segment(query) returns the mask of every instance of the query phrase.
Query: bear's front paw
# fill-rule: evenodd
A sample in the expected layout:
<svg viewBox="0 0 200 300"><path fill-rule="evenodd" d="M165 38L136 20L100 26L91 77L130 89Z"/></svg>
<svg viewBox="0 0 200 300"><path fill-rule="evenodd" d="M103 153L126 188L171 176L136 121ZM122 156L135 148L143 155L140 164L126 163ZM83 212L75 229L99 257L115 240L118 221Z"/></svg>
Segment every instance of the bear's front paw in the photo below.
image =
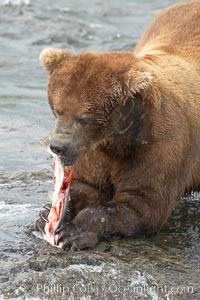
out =
<svg viewBox="0 0 200 300"><path fill-rule="evenodd" d="M106 220L107 220L105 209L101 207L97 208L86 208L80 211L78 215L75 217L71 223L64 223L59 227L57 231L58 235L58 244L62 242L63 244L63 249L68 249L77 250L87 248L91 248L95 246L98 242L104 235L105 225L107 224Z"/></svg>
<svg viewBox="0 0 200 300"><path fill-rule="evenodd" d="M57 244L62 243L62 246L63 250L68 250L70 249L74 251L75 250L80 250L86 248L91 248L95 247L98 242L97 234L93 232L83 232L79 229L75 228L73 225L67 224L63 224L59 229Z"/></svg>

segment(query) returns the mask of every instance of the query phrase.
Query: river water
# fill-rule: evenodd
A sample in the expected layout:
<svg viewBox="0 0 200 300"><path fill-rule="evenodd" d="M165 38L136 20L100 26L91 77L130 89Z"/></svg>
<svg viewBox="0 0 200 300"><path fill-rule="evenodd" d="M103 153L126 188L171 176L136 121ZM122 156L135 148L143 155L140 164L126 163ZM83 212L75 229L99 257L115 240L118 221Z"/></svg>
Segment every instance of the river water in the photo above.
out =
<svg viewBox="0 0 200 300"><path fill-rule="evenodd" d="M199 278L198 268L194 267L200 263L199 250L200 243L199 238L200 196L196 194L187 199L183 199L173 216L166 229L162 231L160 237L135 241L130 240L105 246L104 250L97 248L98 259L89 253L90 262L85 265L94 265L94 269L89 269L83 267L88 258L88 254L66 254L62 258L53 250L34 238L28 230L34 223L43 204L49 202L47 194L48 190L52 189L51 159L47 153L37 150L34 144L49 134L53 126L54 119L47 102L47 75L39 64L38 57L43 48L48 47L67 49L74 53L92 51L132 50L148 24L156 14L165 7L181 1L115 0L104 1L98 0L73 0L68 1L60 0L55 1L41 0L0 0L0 149L1 153L0 164L0 219L1 223L0 238L0 300L6 298L11 299L17 297L21 299L55 299L55 295L47 294L44 290L36 292L35 286L29 282L53 282L58 277L63 284L63 264L67 259L68 281L74 276L80 280L88 278L85 274L105 274L111 278L117 271L116 264L122 275L126 277L128 272L132 274L131 287L144 281L158 284L159 280L168 284L175 280L176 284L191 285L195 286L193 293L186 297L173 296L173 293L145 292L141 298L134 298L126 295L126 299L200 299L200 288L195 280ZM56 295L56 299L122 299L123 295L118 292L118 298L114 298L114 293L95 296L90 294L71 294L67 296ZM156 260L159 255L163 258L162 263L169 262L168 270L160 269ZM141 258L137 269L132 260ZM47 275L49 271L55 273L54 280ZM118 257L128 257L130 261L121 261ZM180 261L175 263L176 253L178 253ZM127 263L133 264L131 273ZM182 270L174 272L174 265ZM152 254L145 257L145 251ZM110 257L116 257L114 263ZM105 257L103 253L111 253ZM158 270L154 270L156 262ZM46 265L47 257L50 263ZM189 275L191 280L186 282ZM145 260L146 267L142 266ZM166 273L166 278L161 276ZM160 274L158 279L155 274ZM187 260L183 261L186 256Z"/></svg>

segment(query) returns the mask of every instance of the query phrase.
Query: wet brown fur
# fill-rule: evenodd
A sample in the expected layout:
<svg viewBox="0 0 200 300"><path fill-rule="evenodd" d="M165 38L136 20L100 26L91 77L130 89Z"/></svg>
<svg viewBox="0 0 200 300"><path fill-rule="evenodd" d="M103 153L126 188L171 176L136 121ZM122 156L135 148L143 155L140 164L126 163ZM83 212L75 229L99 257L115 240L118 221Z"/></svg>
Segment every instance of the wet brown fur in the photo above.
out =
<svg viewBox="0 0 200 300"><path fill-rule="evenodd" d="M53 139L58 140L67 145L65 157L76 159L71 187L70 220L75 229L64 226L61 235L66 247L74 245L78 248L93 246L100 240L116 234L131 236L158 231L165 224L175 205L187 190L198 190L200 183L200 1L192 1L174 6L161 12L151 24L133 52L87 53L74 56L64 51L51 49L44 50L41 56L41 62L49 72L49 101L53 111L57 118Z"/></svg>

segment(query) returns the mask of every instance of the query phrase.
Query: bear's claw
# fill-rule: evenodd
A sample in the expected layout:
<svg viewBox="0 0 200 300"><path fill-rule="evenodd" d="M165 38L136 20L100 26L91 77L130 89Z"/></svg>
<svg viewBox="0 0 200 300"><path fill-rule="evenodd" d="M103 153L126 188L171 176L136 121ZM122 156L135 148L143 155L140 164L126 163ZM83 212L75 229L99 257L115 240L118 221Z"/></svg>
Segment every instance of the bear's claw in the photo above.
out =
<svg viewBox="0 0 200 300"><path fill-rule="evenodd" d="M47 224L49 222L48 217L47 219L48 215L49 214L45 214L45 212L40 212L39 214L40 218L42 218Z"/></svg>
<svg viewBox="0 0 200 300"><path fill-rule="evenodd" d="M40 231L40 232L44 233L45 224L49 222L48 221L49 208L46 207L46 209L42 211L39 212L39 219L36 221L35 228L36 231ZM45 206L47 206L46 204Z"/></svg>
<svg viewBox="0 0 200 300"><path fill-rule="evenodd" d="M47 204L42 207L44 208L50 212L52 204L51 206L51 204Z"/></svg>

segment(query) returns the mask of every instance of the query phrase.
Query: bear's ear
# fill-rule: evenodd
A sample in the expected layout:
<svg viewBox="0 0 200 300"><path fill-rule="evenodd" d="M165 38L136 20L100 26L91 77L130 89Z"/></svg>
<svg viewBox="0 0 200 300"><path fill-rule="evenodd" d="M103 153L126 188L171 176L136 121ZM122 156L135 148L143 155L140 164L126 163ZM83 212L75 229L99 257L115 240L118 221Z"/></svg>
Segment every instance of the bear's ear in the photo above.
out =
<svg viewBox="0 0 200 300"><path fill-rule="evenodd" d="M161 100L161 96L160 89L156 88L158 87L157 81L154 75L153 75L148 72L135 70L136 69L131 69L125 73L125 77L123 79L125 89L125 93L129 98L129 96L134 97L137 93L140 94L145 101L155 106L160 107Z"/></svg>
<svg viewBox="0 0 200 300"><path fill-rule="evenodd" d="M133 69L131 69L126 73L125 80L125 84L127 89L129 93L134 94L138 93L142 93L144 90L149 88L151 84L153 77L150 73L146 72L137 71Z"/></svg>
<svg viewBox="0 0 200 300"><path fill-rule="evenodd" d="M70 53L64 50L55 49L49 48L47 48L42 51L39 58L40 61L43 66L47 71L52 72L60 62L64 59L66 59L70 57L71 55Z"/></svg>

